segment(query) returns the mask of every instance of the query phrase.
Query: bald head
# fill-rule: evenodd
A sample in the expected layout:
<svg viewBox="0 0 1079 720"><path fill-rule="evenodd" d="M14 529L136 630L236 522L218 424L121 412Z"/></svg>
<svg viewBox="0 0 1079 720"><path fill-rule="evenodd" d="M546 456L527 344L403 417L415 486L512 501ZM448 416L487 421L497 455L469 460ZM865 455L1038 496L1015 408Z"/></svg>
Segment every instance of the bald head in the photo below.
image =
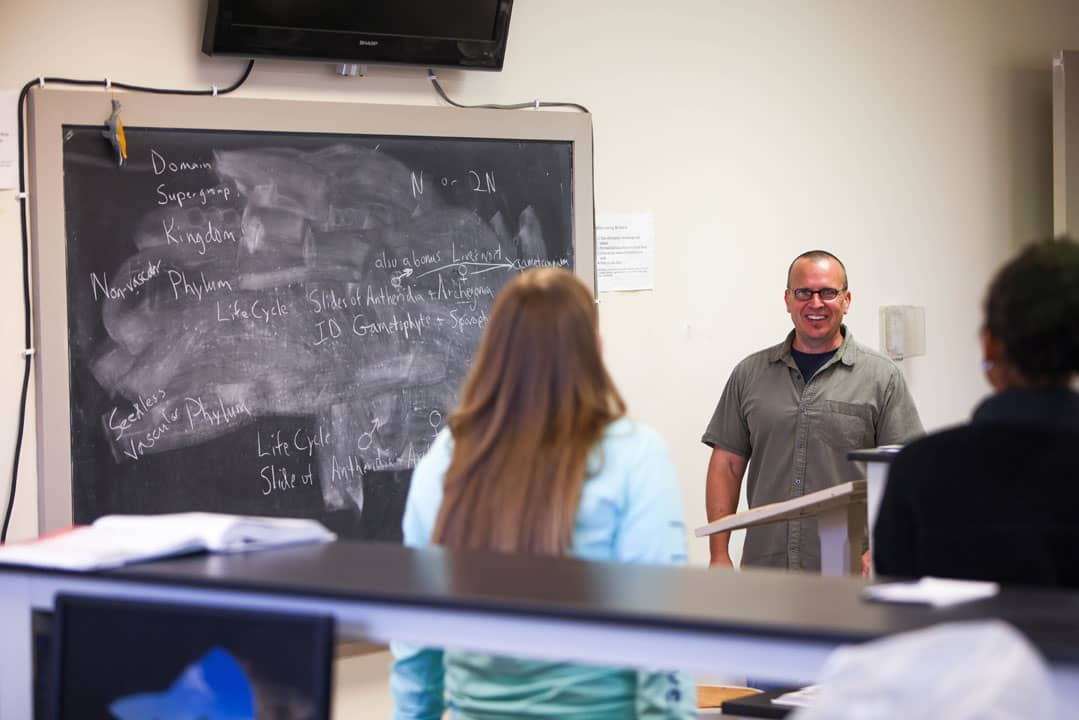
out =
<svg viewBox="0 0 1079 720"><path fill-rule="evenodd" d="M787 287L790 287L791 278L791 274L796 264L803 260L814 262L825 260L834 261L842 271L843 287L838 289L846 289L848 286L848 281L845 266L836 256L829 252L822 250L812 250L803 253L795 258L788 267L787 282Z"/></svg>

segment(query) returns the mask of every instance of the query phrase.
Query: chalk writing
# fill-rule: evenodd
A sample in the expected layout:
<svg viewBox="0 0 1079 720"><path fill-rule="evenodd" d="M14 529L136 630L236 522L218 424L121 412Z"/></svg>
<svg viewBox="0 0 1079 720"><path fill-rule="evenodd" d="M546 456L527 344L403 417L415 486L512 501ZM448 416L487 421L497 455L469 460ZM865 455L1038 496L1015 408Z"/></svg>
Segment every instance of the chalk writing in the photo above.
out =
<svg viewBox="0 0 1079 720"><path fill-rule="evenodd" d="M212 401L208 406L199 395L198 397L184 397L184 408L189 427L193 429L200 425L205 424L212 426L228 425L239 417L253 417L253 413L244 400L226 405L223 399L218 397L216 403Z"/></svg>
<svg viewBox="0 0 1079 720"><path fill-rule="evenodd" d="M334 288L326 289L316 288L308 291L306 295L306 299L312 312L320 314L326 311L336 311L343 310L349 307L355 307L361 304L359 293L358 289L346 295L339 295Z"/></svg>
<svg viewBox="0 0 1079 720"><path fill-rule="evenodd" d="M137 460L153 450L157 444L173 427L179 417L179 413L176 409L166 413L162 413L158 422L149 430L136 437L128 438L126 447L122 449L123 455L131 460Z"/></svg>
<svg viewBox="0 0 1079 720"><path fill-rule="evenodd" d="M290 312L290 305L282 302L276 294L271 300L266 301L259 299L254 300L248 303L237 300L223 303L219 301L216 304L216 318L218 322L226 323L238 321L254 321L268 323L272 320L287 317Z"/></svg>
<svg viewBox="0 0 1079 720"><path fill-rule="evenodd" d="M422 293L417 292L410 284L399 289L392 288L388 291L385 286L375 286L367 285L365 300L366 306L393 306L406 304L423 305L426 299Z"/></svg>
<svg viewBox="0 0 1079 720"><path fill-rule="evenodd" d="M496 190L493 173L488 171L484 171L482 177L478 171L468 170L468 173L472 181L471 189L475 192L490 193L496 192Z"/></svg>
<svg viewBox="0 0 1079 720"><path fill-rule="evenodd" d="M297 489L297 482L302 486L313 486L313 472L309 463L305 472L299 473L291 471L284 467L272 465L263 466L260 470L260 478L263 483L262 495L268 495L274 492L285 492Z"/></svg>
<svg viewBox="0 0 1079 720"><path fill-rule="evenodd" d="M147 262L145 269L137 271L131 274L126 282L118 286L114 286L109 283L107 273L91 273L91 285L93 299L105 298L113 300L125 300L129 294L137 292L139 288L160 274L161 260Z"/></svg>
<svg viewBox="0 0 1079 720"><path fill-rule="evenodd" d="M209 280L201 270L198 274L198 279L190 282L187 275L184 271L169 269L167 272L174 298L178 299L182 296L193 296L197 301L201 301L204 293L212 293L224 290L231 292L233 289L230 281L221 279L215 280Z"/></svg>
<svg viewBox="0 0 1079 720"><path fill-rule="evenodd" d="M403 317L393 314L389 320L370 320L362 313L354 315L351 327L353 334L359 337L368 337L373 335L402 333L406 339L411 336L420 336L425 328L430 328L434 323L432 316L425 313L418 313L414 315L408 311Z"/></svg>
<svg viewBox="0 0 1079 720"><path fill-rule="evenodd" d="M155 405L165 398L166 392L163 388L147 397L138 397L135 402L131 404L132 410L125 415L119 415L119 409L115 407L110 411L106 423L107 427L112 433L115 440L122 440L129 428L143 419Z"/></svg>
<svg viewBox="0 0 1079 720"><path fill-rule="evenodd" d="M177 162L169 161L156 150L151 148L151 159L154 175L160 175L166 172L172 173L191 172L196 172L212 170L212 164L207 161L183 161Z"/></svg>
<svg viewBox="0 0 1079 720"><path fill-rule="evenodd" d="M256 433L257 457L291 457L294 452L298 455L314 456L317 450L327 446L331 442L332 434L319 425L314 433L309 433L303 428L297 428L291 433L279 429L265 434L261 432Z"/></svg>
<svg viewBox="0 0 1079 720"><path fill-rule="evenodd" d="M65 209L68 232L68 309L72 387L73 507L84 522L103 512L155 512L220 506L254 513L318 516L342 536L398 539L409 474L446 424L500 288L525 267L572 265L571 143L440 138L128 129L128 141L143 160L117 173L96 130L74 127L64 145Z"/></svg>
<svg viewBox="0 0 1079 720"><path fill-rule="evenodd" d="M231 189L227 186L204 187L194 191L180 190L168 191L165 184L159 184L156 189L157 199L157 204L162 206L172 204L182 208L185 204L190 205L194 204L205 205L213 199L218 198L227 202L231 195Z"/></svg>
<svg viewBox="0 0 1079 720"><path fill-rule="evenodd" d="M162 220L162 225L166 242L171 245L189 244L195 246L200 256L206 253L208 244L214 244L237 243L237 238L233 231L214 226L212 219L207 221L205 230L177 230L175 218L170 216L167 220Z"/></svg>

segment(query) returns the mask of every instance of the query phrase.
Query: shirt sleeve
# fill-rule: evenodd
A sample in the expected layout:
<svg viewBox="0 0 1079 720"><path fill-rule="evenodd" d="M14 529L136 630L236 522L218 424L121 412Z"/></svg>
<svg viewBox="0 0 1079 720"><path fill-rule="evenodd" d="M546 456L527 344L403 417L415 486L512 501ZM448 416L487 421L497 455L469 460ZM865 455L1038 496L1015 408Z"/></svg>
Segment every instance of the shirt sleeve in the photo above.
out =
<svg viewBox="0 0 1079 720"><path fill-rule="evenodd" d="M621 562L672 565L685 565L687 561L686 530L680 490L674 465L662 440L650 429L637 427L640 440L636 444L637 453L628 467L628 476L625 489L624 513L620 520L615 540L615 560Z"/></svg>
<svg viewBox="0 0 1079 720"><path fill-rule="evenodd" d="M895 368L885 394L878 424L876 430L876 445L906 444L924 434L924 429L912 396L901 371Z"/></svg>
<svg viewBox="0 0 1079 720"><path fill-rule="evenodd" d="M742 409L742 386L745 372L744 361L737 366L728 379L713 415L701 439L703 443L713 448L717 448L731 452L742 457L748 458L752 452L751 436L747 420Z"/></svg>
<svg viewBox="0 0 1079 720"><path fill-rule="evenodd" d="M443 653L441 649L420 647L392 641L390 646L394 659L391 670L390 687L394 705L393 720L439 720L444 712L444 676ZM436 438L431 447L414 469L406 502L402 525L404 545L419 549L430 545L431 537L442 499L443 480L450 461L452 451L450 433L444 430Z"/></svg>
<svg viewBox="0 0 1079 720"><path fill-rule="evenodd" d="M443 481L451 460L452 452L452 440L448 429L439 433L428 452L421 459L414 469L411 480L402 522L402 530L404 545L408 547L421 548L429 545L443 496Z"/></svg>

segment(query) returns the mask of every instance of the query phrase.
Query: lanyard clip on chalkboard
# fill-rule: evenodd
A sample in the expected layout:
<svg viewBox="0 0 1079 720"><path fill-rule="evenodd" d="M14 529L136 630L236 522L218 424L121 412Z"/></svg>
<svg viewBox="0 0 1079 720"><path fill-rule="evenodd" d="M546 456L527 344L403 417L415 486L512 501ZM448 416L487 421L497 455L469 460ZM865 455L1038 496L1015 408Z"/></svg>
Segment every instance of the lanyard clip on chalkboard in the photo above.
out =
<svg viewBox="0 0 1079 720"><path fill-rule="evenodd" d="M102 131L102 135L111 143L117 155L118 166L122 167L127 159L127 144L124 129L120 117L121 103L114 98L111 102L112 106L112 111L106 122L106 129ZM106 89L111 86L110 80L106 79Z"/></svg>

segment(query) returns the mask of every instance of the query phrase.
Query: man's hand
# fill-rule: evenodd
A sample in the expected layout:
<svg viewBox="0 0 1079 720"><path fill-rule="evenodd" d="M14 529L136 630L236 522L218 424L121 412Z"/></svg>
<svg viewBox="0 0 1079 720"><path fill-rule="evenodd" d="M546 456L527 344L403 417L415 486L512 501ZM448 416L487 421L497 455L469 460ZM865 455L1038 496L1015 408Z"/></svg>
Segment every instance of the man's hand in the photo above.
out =
<svg viewBox="0 0 1079 720"><path fill-rule="evenodd" d="M868 578L870 576L871 568L871 558L870 551L868 550L863 553L862 558L862 577Z"/></svg>

